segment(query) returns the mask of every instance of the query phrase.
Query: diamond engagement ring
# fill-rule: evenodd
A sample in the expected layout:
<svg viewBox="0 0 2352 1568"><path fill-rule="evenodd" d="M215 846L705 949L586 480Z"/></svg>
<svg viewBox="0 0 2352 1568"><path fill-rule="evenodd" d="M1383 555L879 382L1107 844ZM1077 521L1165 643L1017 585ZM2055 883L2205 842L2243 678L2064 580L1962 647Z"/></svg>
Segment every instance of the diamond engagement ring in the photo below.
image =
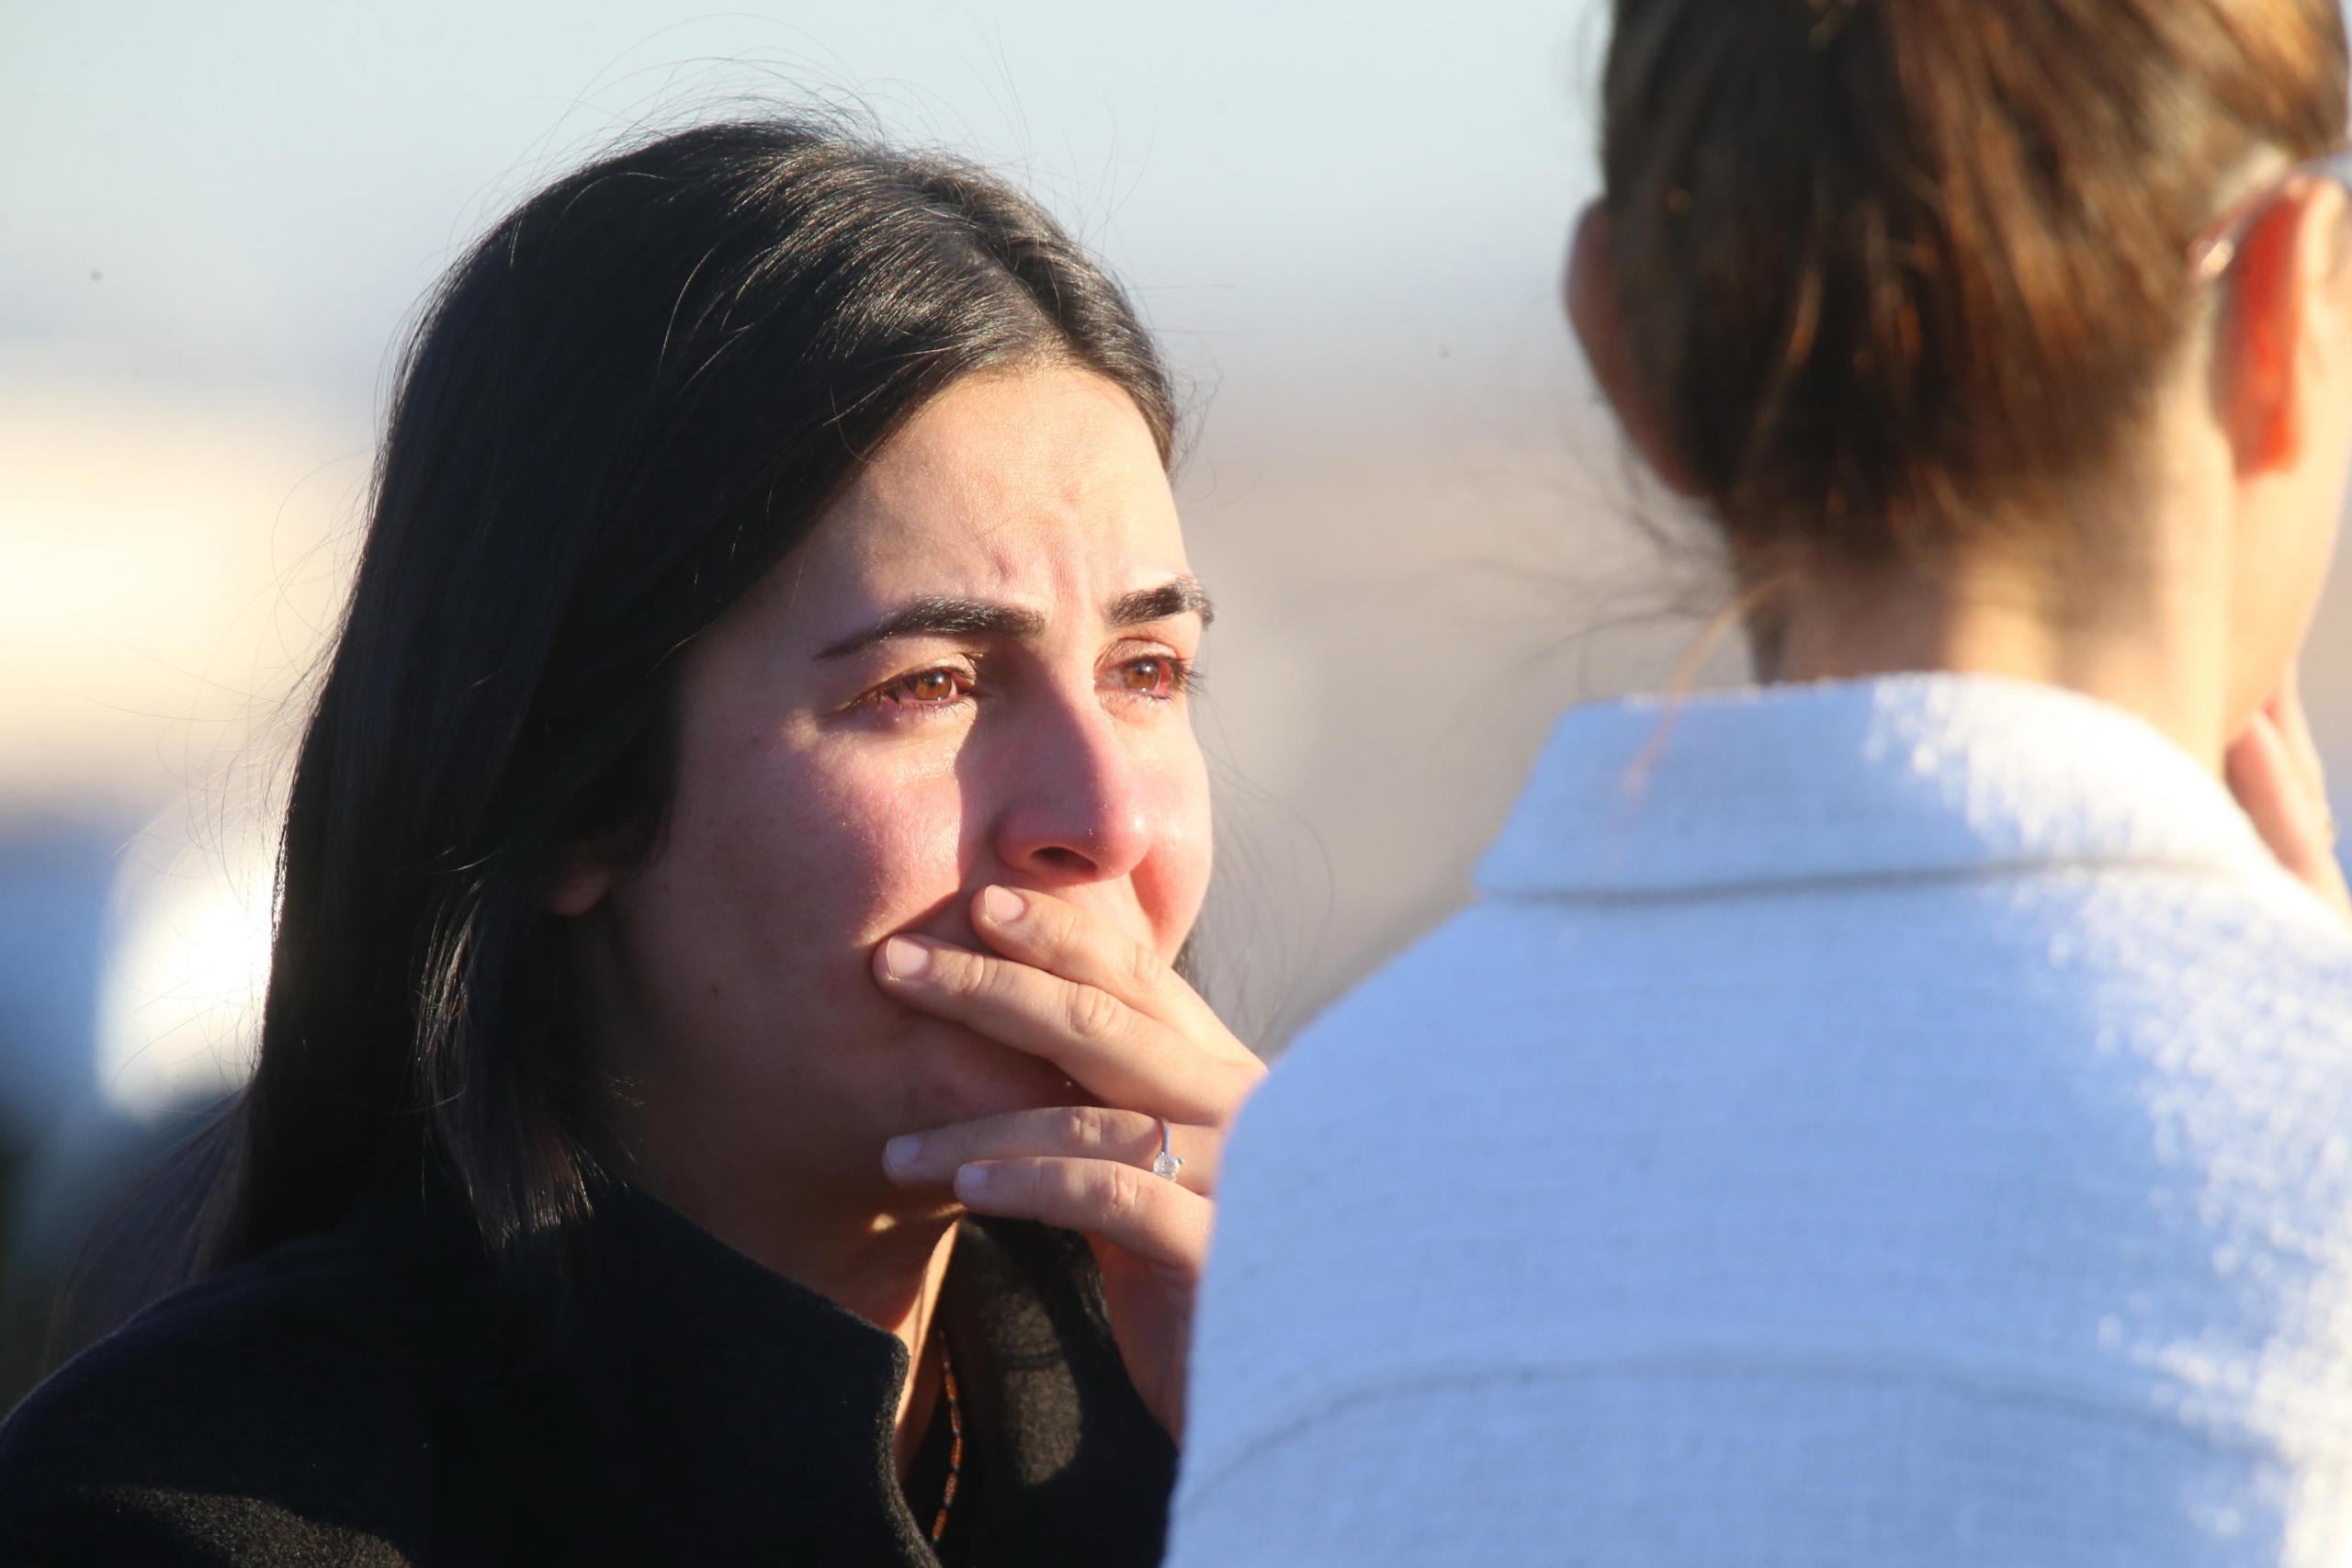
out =
<svg viewBox="0 0 2352 1568"><path fill-rule="evenodd" d="M1161 1133L1160 1146L1151 1165L1152 1175L1173 1181L1185 1162L1173 1155L1170 1145L1170 1126L1164 1117L1159 1119Z"/></svg>

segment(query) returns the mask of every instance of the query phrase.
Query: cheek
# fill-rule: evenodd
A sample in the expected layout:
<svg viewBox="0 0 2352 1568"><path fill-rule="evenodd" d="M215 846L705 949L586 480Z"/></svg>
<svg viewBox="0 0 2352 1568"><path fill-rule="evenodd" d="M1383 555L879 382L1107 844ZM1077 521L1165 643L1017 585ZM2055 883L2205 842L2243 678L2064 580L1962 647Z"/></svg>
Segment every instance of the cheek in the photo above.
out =
<svg viewBox="0 0 2352 1568"><path fill-rule="evenodd" d="M737 1025L756 1021L764 1029L780 1016L857 1030L886 1010L867 973L868 949L888 931L913 921L957 889L957 840L960 822L955 779L848 748L770 735L716 738L684 757L669 834L639 894L647 970L675 978L661 988L692 992L674 1004L697 1015L715 1011ZM703 1016L698 1029L731 1030L721 1017Z"/></svg>
<svg viewBox="0 0 2352 1568"><path fill-rule="evenodd" d="M959 888L963 832L961 789L951 770L905 758L863 754L845 747L838 754L818 756L804 774L808 872L834 879L835 936L859 952L862 976L865 950L888 933L912 923L941 903L953 901Z"/></svg>
<svg viewBox="0 0 2352 1568"><path fill-rule="evenodd" d="M831 969L850 958L849 988L859 1001L869 1000L865 950L957 891L961 814L957 785L951 770L932 758L812 736L763 745L725 775L733 782L713 818L724 829L712 834L714 859L758 881L773 906L794 910L794 936L811 958Z"/></svg>
<svg viewBox="0 0 2352 1568"><path fill-rule="evenodd" d="M1156 831L1154 847L1134 876L1137 899L1161 956L1172 959L1191 932L1204 901L1214 864L1210 796L1204 760L1188 734L1182 746L1174 746L1149 776Z"/></svg>
<svg viewBox="0 0 2352 1568"><path fill-rule="evenodd" d="M2341 496L2333 492L2304 508L2304 521L2300 528L2279 530L2252 575L2265 602L2240 612L2248 618L2240 623L2266 627L2283 652L2290 657L2317 609L2325 583L2338 533Z"/></svg>

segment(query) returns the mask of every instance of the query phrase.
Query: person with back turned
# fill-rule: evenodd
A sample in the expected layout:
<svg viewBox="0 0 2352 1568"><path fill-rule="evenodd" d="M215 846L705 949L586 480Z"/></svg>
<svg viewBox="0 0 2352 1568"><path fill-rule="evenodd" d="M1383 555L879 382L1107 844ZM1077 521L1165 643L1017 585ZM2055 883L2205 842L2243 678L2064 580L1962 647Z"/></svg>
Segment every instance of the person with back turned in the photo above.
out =
<svg viewBox="0 0 2352 1568"><path fill-rule="evenodd" d="M1226 1156L1172 1531L1176 1566L1537 1562L1657 1568L2052 1568L2335 1563L2352 1554L2352 931L2292 671L2334 546L2352 428L2352 246L2346 218L2346 43L2335 0L1616 0L1605 80L1604 193L1577 232L1568 302L1599 381L1642 457L1721 531L1762 684L1752 691L1571 711L1479 874L1482 900L1371 981L1296 1043L1245 1112Z"/></svg>

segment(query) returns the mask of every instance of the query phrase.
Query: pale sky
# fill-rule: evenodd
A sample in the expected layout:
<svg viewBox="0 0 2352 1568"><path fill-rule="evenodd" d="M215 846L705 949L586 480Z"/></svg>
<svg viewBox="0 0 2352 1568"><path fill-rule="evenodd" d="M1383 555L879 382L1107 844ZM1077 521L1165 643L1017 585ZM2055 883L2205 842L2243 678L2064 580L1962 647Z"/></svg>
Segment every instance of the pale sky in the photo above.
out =
<svg viewBox="0 0 2352 1568"><path fill-rule="evenodd" d="M1588 164L1582 93L1595 38L1583 0L1450 4L946 4L874 0L721 12L622 0L403 0L403 4L8 0L0 28L0 338L106 343L151 373L200 381L260 377L364 394L397 323L458 242L554 165L631 126L745 93L811 94L870 107L891 130L973 151L1023 176L1112 258L1173 333L1274 334L1284 351L1327 348L1376 359L1385 337L1492 334L1544 284Z"/></svg>

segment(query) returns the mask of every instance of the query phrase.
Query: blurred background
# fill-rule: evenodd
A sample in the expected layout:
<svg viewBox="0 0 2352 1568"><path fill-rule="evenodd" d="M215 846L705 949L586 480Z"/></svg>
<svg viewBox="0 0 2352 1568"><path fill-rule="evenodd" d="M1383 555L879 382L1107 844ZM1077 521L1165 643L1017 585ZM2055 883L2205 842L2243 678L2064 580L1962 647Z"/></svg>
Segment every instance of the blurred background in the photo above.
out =
<svg viewBox="0 0 2352 1568"><path fill-rule="evenodd" d="M1559 317L1556 280L1571 216L1593 188L1590 88L1603 28L1593 0L1144 5L842 0L708 14L666 0L403 0L403 4L0 0L0 1410L29 1382L60 1263L128 1168L189 1128L244 1072L267 933L271 815L308 675L332 626L356 544L390 354L419 297L475 231L551 174L613 138L756 102L845 106L899 139L971 151L1029 185L1131 285L1183 375L1194 432L1181 486L1196 567L1220 602L1201 718L1220 789L1220 876L1204 936L1211 992L1246 1036L1271 1050L1348 984L1453 908L1554 715L1586 697L1743 675L1733 639L1702 637L1718 597L1709 558L1673 513L1636 489ZM2322 742L2340 777L2352 770L2352 599L2337 585L2306 676Z"/></svg>

